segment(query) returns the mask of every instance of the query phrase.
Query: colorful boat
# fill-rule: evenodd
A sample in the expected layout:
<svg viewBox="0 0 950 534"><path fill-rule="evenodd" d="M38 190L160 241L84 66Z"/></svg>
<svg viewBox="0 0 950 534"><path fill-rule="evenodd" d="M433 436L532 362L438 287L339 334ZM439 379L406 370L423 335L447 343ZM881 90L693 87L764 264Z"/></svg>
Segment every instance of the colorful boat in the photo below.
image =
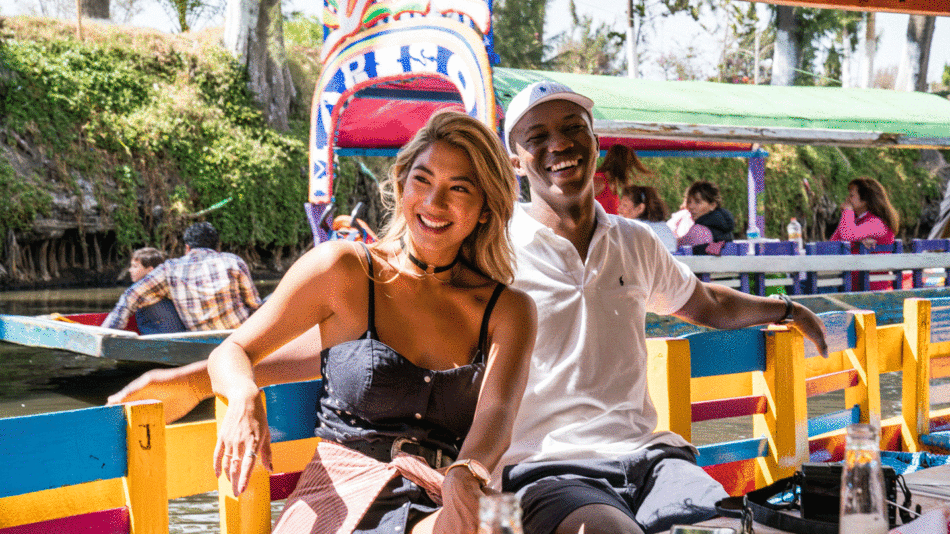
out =
<svg viewBox="0 0 950 534"><path fill-rule="evenodd" d="M103 313L83 314L39 316L0 315L0 341L27 346L61 350L119 361L145 362L172 365L183 365L206 358L217 345L230 334L232 330L220 330L144 335L139 334L133 318L125 331L100 327L107 314Z"/></svg>

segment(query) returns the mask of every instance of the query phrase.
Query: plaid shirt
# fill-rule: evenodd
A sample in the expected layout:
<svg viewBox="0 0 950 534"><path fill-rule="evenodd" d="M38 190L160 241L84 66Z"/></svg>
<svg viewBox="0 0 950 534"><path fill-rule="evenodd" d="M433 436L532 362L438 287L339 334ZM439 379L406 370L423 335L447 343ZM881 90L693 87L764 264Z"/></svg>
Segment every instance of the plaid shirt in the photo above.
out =
<svg viewBox="0 0 950 534"><path fill-rule="evenodd" d="M232 329L238 327L261 303L246 264L240 257L230 253L222 253L211 249L197 248L180 258L167 260L125 291L112 311L101 325L110 328L123 328L132 314L139 309L156 303L165 298L171 299L184 325L190 330Z"/></svg>

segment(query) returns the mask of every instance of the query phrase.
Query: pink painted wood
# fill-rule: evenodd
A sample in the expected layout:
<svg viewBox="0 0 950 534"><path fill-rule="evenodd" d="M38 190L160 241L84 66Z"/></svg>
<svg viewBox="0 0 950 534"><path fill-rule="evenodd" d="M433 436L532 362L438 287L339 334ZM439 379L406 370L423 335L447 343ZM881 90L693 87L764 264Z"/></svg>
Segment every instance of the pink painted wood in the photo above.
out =
<svg viewBox="0 0 950 534"><path fill-rule="evenodd" d="M854 369L849 369L809 378L806 381L806 396L810 397L855 386L859 384L859 379L858 372Z"/></svg>
<svg viewBox="0 0 950 534"><path fill-rule="evenodd" d="M295 488L302 473L298 471L299 472L280 473L274 474L270 476L270 485L271 501L277 500L286 499Z"/></svg>
<svg viewBox="0 0 950 534"><path fill-rule="evenodd" d="M692 421L695 422L766 413L767 403L765 396L748 396L697 402L692 403Z"/></svg>
<svg viewBox="0 0 950 534"><path fill-rule="evenodd" d="M128 509L123 507L109 510L103 510L81 515L0 529L0 534L28 534L73 533L118 534L130 534L130 518Z"/></svg>

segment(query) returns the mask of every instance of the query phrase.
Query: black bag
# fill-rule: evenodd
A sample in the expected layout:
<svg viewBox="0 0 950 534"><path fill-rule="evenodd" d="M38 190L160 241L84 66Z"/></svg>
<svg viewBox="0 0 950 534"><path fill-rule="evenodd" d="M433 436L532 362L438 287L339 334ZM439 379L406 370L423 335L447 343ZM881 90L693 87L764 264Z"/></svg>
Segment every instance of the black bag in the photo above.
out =
<svg viewBox="0 0 950 534"><path fill-rule="evenodd" d="M755 522L781 530L801 534L838 534L840 491L842 465L835 463L807 463L794 475L742 496L724 499L716 503L717 512L723 516L747 520L750 512ZM884 466L885 498L888 502L888 518L891 529L897 525L898 514L904 524L910 522L912 516L906 511L911 505L911 494L892 467ZM903 509L899 510L893 503L897 503L898 487L904 496ZM785 494L787 499L777 503L769 503L770 498ZM783 512L799 510L801 518Z"/></svg>

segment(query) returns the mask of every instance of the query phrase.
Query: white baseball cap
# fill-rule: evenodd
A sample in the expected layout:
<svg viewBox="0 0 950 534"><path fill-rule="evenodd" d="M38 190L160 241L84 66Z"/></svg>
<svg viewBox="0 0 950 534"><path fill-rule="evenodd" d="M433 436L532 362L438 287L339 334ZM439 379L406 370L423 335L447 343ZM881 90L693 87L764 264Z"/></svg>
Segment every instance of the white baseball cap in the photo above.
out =
<svg viewBox="0 0 950 534"><path fill-rule="evenodd" d="M505 148L514 154L509 138L511 130L524 115L535 106L551 100L566 100L582 106L586 110L592 128L592 110L594 103L591 99L575 92L569 86L550 80L533 83L522 90L510 101L505 116L504 134Z"/></svg>

